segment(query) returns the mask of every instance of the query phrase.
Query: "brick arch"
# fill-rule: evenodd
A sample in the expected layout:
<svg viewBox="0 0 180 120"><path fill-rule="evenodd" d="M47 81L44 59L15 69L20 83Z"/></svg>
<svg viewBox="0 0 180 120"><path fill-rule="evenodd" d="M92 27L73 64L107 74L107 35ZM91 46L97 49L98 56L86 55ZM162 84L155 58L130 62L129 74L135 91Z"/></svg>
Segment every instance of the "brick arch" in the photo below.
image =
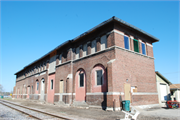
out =
<svg viewBox="0 0 180 120"><path fill-rule="evenodd" d="M94 66L91 71L91 91L92 93L99 92L107 92L107 73L105 67L101 64L99 63L95 65ZM102 85L97 85L97 72L95 71L101 71L102 73Z"/></svg>
<svg viewBox="0 0 180 120"><path fill-rule="evenodd" d="M75 88L76 98L75 96L76 101L85 101L86 99L86 83L87 85L86 80L86 73L84 69L80 68L79 68L76 73L75 78ZM80 86L80 77L81 75L79 74L83 74L83 86Z"/></svg>

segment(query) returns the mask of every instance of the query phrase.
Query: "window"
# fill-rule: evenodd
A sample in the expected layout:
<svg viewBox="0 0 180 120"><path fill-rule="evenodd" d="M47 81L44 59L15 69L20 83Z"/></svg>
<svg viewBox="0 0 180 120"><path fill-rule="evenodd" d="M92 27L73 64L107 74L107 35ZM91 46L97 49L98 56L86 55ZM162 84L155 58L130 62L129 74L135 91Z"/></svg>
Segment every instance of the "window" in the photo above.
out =
<svg viewBox="0 0 180 120"><path fill-rule="evenodd" d="M100 40L101 42L101 50L105 50L107 47L107 42L106 35L105 35L103 36L102 36Z"/></svg>
<svg viewBox="0 0 180 120"><path fill-rule="evenodd" d="M43 64L41 64L41 71L45 70L43 68Z"/></svg>
<svg viewBox="0 0 180 120"><path fill-rule="evenodd" d="M173 96L174 95L174 91L171 91L171 95Z"/></svg>
<svg viewBox="0 0 180 120"><path fill-rule="evenodd" d="M145 44L143 43L141 43L142 49L142 54L146 55L146 51Z"/></svg>
<svg viewBox="0 0 180 120"><path fill-rule="evenodd" d="M79 48L80 47L76 48L76 59L80 58L79 57Z"/></svg>
<svg viewBox="0 0 180 120"><path fill-rule="evenodd" d="M36 65L34 68L34 73L36 73Z"/></svg>
<svg viewBox="0 0 180 120"><path fill-rule="evenodd" d="M62 62L62 54L60 54L59 57L59 64L63 63Z"/></svg>
<svg viewBox="0 0 180 120"><path fill-rule="evenodd" d="M78 86L83 87L84 87L84 73L80 74L79 75L79 81L80 85Z"/></svg>
<svg viewBox="0 0 180 120"><path fill-rule="evenodd" d="M51 80L51 89L53 89L53 80Z"/></svg>
<svg viewBox="0 0 180 120"><path fill-rule="evenodd" d="M46 71L46 61L44 64L44 68Z"/></svg>
<svg viewBox="0 0 180 120"><path fill-rule="evenodd" d="M83 47L83 57L87 55L87 44L84 44Z"/></svg>
<svg viewBox="0 0 180 120"><path fill-rule="evenodd" d="M128 36L124 36L124 45L125 49L129 49L129 40Z"/></svg>
<svg viewBox="0 0 180 120"><path fill-rule="evenodd" d="M96 74L97 85L102 85L103 83L103 74L102 70L98 70L97 69Z"/></svg>
<svg viewBox="0 0 180 120"><path fill-rule="evenodd" d="M37 91L39 87L39 82L37 82Z"/></svg>
<svg viewBox="0 0 180 120"><path fill-rule="evenodd" d="M91 54L95 53L97 51L96 48L96 40L93 40L91 44Z"/></svg>
<svg viewBox="0 0 180 120"><path fill-rule="evenodd" d="M32 87L31 94L33 94L33 85Z"/></svg>
<svg viewBox="0 0 180 120"><path fill-rule="evenodd" d="M134 39L133 41L134 45L134 51L139 53L139 46L138 42L139 44L138 40Z"/></svg>

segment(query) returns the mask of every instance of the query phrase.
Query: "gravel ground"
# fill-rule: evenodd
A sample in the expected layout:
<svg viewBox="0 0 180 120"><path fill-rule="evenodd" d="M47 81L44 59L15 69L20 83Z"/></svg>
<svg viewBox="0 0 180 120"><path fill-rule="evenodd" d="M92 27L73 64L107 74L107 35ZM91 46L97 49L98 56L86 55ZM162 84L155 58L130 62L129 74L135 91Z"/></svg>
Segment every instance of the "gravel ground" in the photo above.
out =
<svg viewBox="0 0 180 120"><path fill-rule="evenodd" d="M26 113L30 114L30 116L34 116L40 119L44 119L53 120L61 120L59 118L55 118L51 116L38 112L31 110L21 107L7 103L3 102L3 104L5 104L17 109Z"/></svg>
<svg viewBox="0 0 180 120"><path fill-rule="evenodd" d="M29 119L33 120L31 117L22 113L12 109L1 104L0 105L0 120L22 120Z"/></svg>

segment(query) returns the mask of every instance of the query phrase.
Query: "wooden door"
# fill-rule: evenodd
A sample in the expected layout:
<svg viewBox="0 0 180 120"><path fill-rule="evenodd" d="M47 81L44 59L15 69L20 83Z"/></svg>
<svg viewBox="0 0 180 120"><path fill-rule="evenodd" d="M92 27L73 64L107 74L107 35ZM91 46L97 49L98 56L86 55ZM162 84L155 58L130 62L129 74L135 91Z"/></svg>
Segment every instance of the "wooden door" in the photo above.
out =
<svg viewBox="0 0 180 120"><path fill-rule="evenodd" d="M125 100L130 100L131 103L131 85L127 83L124 84L124 88L125 94L124 92L125 96Z"/></svg>

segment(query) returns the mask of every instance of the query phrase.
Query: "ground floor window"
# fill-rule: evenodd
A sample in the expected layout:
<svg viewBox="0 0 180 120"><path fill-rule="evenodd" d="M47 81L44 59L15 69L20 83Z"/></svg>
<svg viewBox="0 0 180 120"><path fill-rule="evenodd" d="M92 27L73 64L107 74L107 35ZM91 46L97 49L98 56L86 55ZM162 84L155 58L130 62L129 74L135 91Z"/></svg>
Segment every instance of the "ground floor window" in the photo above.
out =
<svg viewBox="0 0 180 120"><path fill-rule="evenodd" d="M53 80L51 80L51 89L53 89Z"/></svg>
<svg viewBox="0 0 180 120"><path fill-rule="evenodd" d="M96 79L97 85L102 85L103 83L103 71L101 70L97 70L96 73Z"/></svg>
<svg viewBox="0 0 180 120"><path fill-rule="evenodd" d="M79 74L79 85L80 87L84 87L84 73L80 73L82 74Z"/></svg>

